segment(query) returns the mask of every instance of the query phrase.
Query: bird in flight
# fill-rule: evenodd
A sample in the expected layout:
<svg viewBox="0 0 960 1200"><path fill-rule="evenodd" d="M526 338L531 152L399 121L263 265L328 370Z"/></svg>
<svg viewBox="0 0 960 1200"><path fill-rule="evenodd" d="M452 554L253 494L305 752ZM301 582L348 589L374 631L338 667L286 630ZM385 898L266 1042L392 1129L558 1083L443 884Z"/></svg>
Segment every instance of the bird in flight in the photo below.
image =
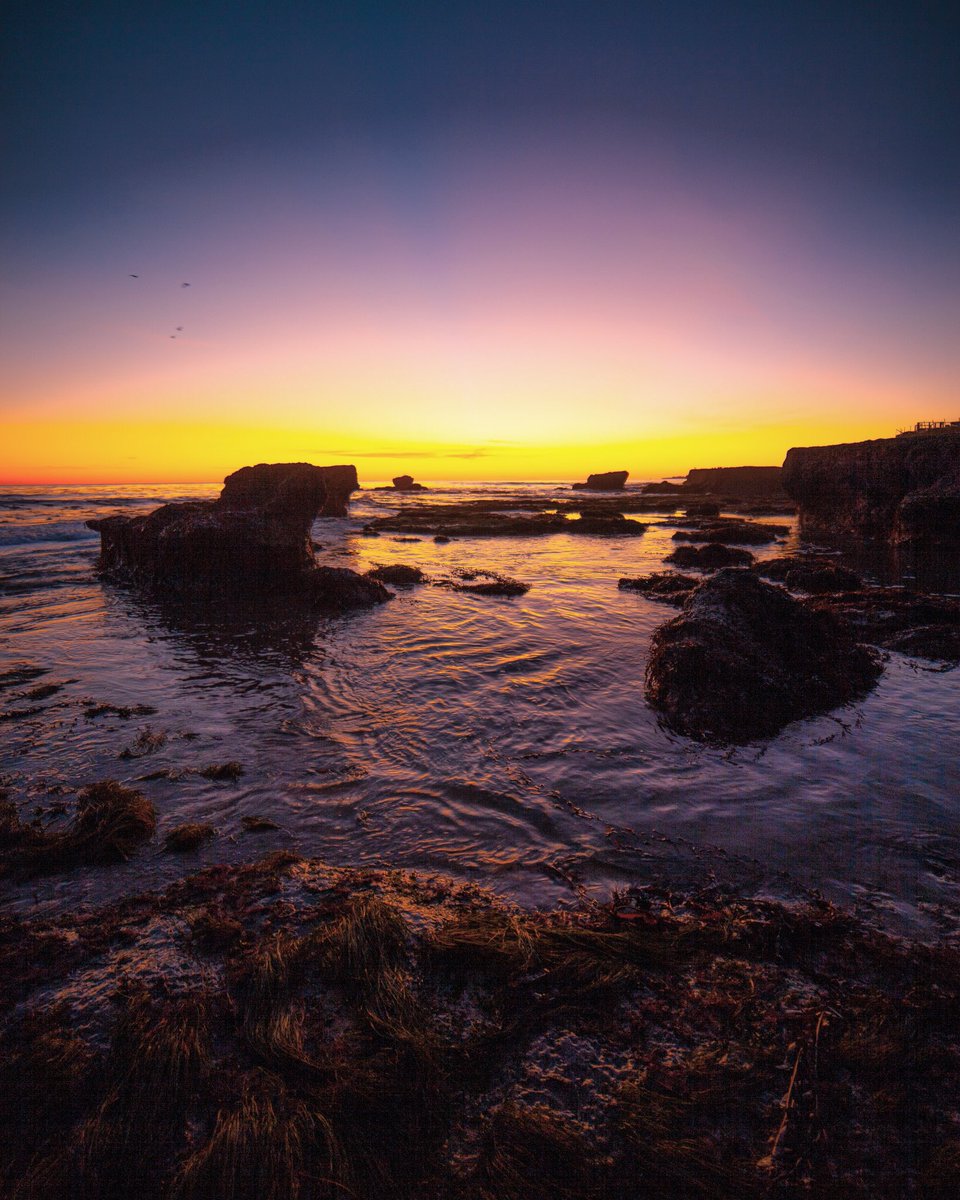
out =
<svg viewBox="0 0 960 1200"><path fill-rule="evenodd" d="M177 332L178 332L182 331L184 327L176 327Z"/></svg>
<svg viewBox="0 0 960 1200"><path fill-rule="evenodd" d="M134 278L139 278L139 275L137 274L130 274L129 277Z"/></svg>
<svg viewBox="0 0 960 1200"><path fill-rule="evenodd" d="M185 288L191 286L189 282L182 282L181 284L181 288Z"/></svg>

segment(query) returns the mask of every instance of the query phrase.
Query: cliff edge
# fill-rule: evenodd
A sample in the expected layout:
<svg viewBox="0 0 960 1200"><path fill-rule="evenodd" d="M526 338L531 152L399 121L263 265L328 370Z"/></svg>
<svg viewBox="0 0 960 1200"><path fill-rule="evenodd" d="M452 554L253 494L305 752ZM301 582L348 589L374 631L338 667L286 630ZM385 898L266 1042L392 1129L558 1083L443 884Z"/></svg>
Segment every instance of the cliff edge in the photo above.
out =
<svg viewBox="0 0 960 1200"><path fill-rule="evenodd" d="M783 464L782 483L787 492L798 504L803 532L885 539L896 545L960 546L960 431L948 428L935 434L912 435L839 445L790 449Z"/></svg>

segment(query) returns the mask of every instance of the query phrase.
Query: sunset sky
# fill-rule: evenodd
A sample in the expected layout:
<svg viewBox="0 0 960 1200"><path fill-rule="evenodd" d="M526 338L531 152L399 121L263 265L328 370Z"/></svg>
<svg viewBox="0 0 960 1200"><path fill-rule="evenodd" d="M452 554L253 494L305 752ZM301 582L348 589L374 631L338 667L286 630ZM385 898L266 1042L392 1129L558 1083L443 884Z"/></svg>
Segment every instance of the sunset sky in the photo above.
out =
<svg viewBox="0 0 960 1200"><path fill-rule="evenodd" d="M789 446L887 436L920 418L960 418L960 158L957 6L947 4L514 2L440 3L14 3L8 9L3 88L2 323L0 333L0 483L215 480L244 463L266 461L356 462L362 478L576 478L592 470L628 468L637 480L713 465L780 462Z"/></svg>

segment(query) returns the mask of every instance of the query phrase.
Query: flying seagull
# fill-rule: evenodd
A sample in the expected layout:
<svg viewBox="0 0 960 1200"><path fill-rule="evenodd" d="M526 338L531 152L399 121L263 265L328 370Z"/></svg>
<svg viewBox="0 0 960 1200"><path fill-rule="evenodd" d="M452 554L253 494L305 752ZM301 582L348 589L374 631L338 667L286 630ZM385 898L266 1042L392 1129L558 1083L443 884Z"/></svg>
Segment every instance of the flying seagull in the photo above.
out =
<svg viewBox="0 0 960 1200"><path fill-rule="evenodd" d="M185 288L191 286L190 283L186 282L182 282L180 287Z"/></svg>
<svg viewBox="0 0 960 1200"><path fill-rule="evenodd" d="M134 278L139 278L139 275L135 274L130 274L129 277Z"/></svg>

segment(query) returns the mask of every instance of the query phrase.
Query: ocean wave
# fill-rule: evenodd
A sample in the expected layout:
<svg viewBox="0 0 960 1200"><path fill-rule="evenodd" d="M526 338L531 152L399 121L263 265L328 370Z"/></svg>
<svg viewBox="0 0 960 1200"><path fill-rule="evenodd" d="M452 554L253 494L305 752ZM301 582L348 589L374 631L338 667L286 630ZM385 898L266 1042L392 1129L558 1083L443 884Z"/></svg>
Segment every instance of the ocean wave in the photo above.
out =
<svg viewBox="0 0 960 1200"><path fill-rule="evenodd" d="M43 524L0 527L0 548L9 548L32 545L40 543L75 542L94 541L99 535L94 531L87 529L82 522L72 521L68 522L52 522Z"/></svg>

